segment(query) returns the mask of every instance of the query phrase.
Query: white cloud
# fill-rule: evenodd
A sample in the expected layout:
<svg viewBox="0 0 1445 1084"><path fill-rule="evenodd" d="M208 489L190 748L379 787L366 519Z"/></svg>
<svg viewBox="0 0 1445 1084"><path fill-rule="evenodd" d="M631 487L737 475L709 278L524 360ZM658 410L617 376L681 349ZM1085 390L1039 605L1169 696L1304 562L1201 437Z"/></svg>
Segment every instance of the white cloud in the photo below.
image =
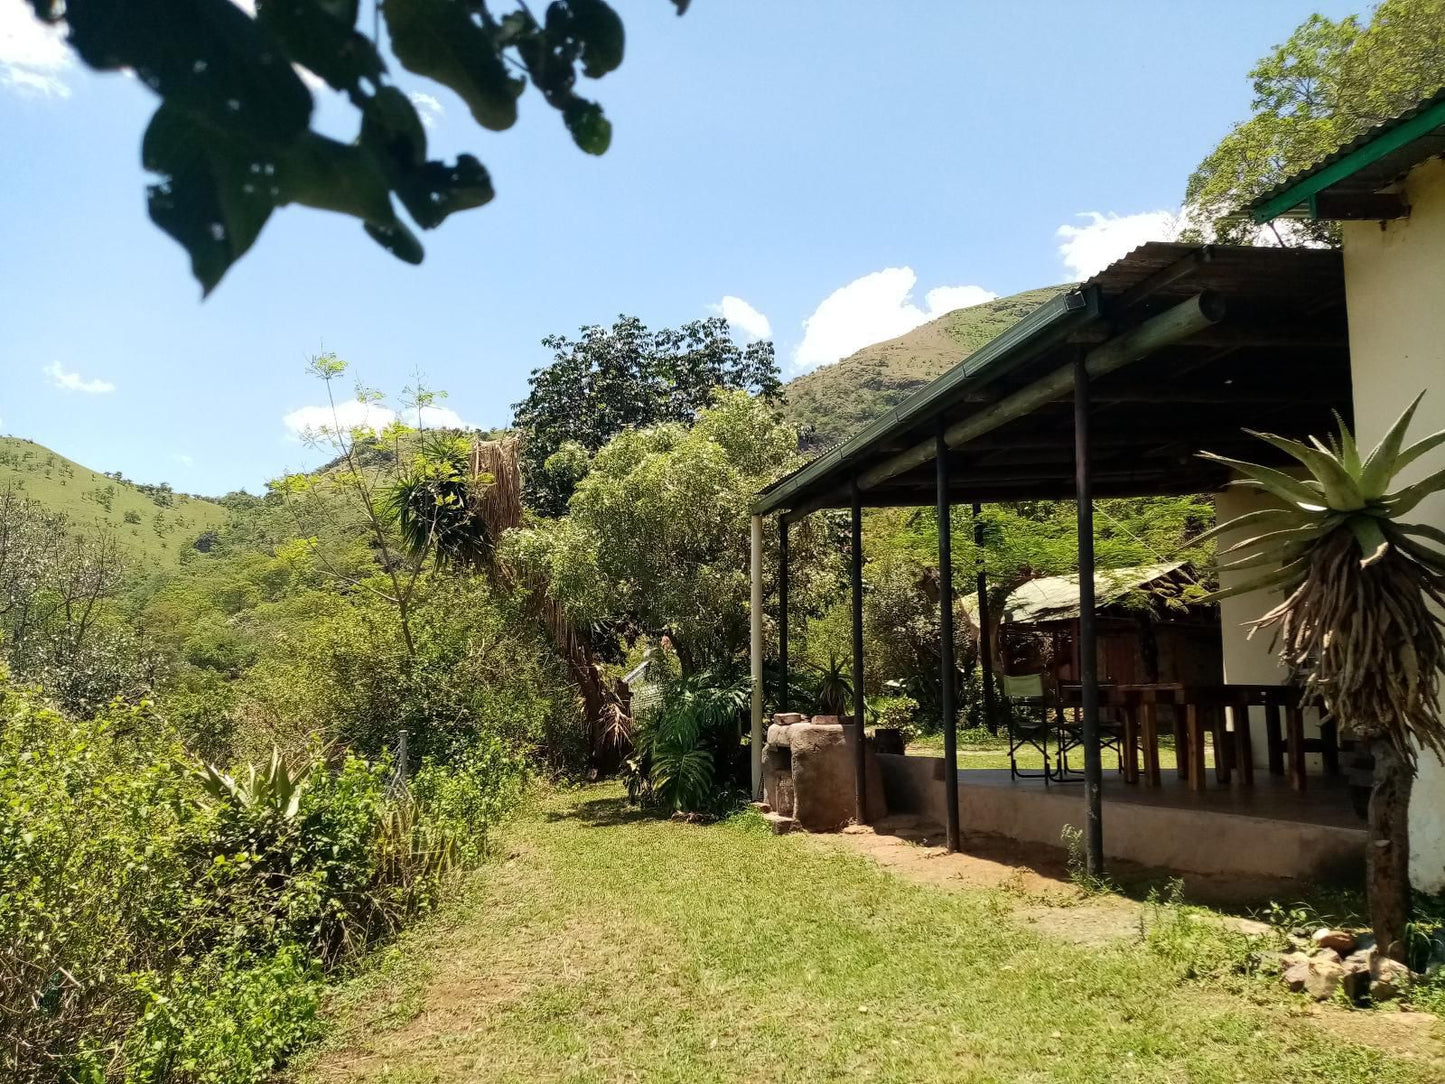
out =
<svg viewBox="0 0 1445 1084"><path fill-rule="evenodd" d="M376 403L363 403L353 398L337 404L334 413L329 405L304 406L284 415L282 421L291 436L299 439L307 433L338 426L347 430L365 426L379 431L395 420L398 414L390 408ZM421 410L421 421L425 428L468 429L478 428L465 422L457 412L447 407L429 406ZM415 416L409 411L406 423L414 424Z"/></svg>
<svg viewBox="0 0 1445 1084"><path fill-rule="evenodd" d="M61 28L43 23L24 0L0 0L0 86L24 93L46 97L69 97L70 89L62 77L74 61Z"/></svg>
<svg viewBox="0 0 1445 1084"><path fill-rule="evenodd" d="M415 108L422 123L427 128L434 128L444 114L444 109L439 99L430 94L419 92L412 92L407 96Z"/></svg>
<svg viewBox="0 0 1445 1084"><path fill-rule="evenodd" d="M719 302L708 306L710 310L724 317L730 325L743 333L749 340L759 340L771 338L772 333L771 324L767 317L746 301L733 295L726 295Z"/></svg>
<svg viewBox="0 0 1445 1084"><path fill-rule="evenodd" d="M912 295L918 275L907 266L872 272L849 283L830 294L804 322L804 337L793 355L793 370L803 371L836 361L866 346L901 335L948 312L994 299L999 295L978 286L940 286L926 292L922 308L914 302Z"/></svg>
<svg viewBox="0 0 1445 1084"><path fill-rule="evenodd" d="M56 361L44 367L44 372L50 377L53 385L61 390L91 394L103 394L112 392L116 389L114 383L98 378L86 379L77 372L68 372Z"/></svg>
<svg viewBox="0 0 1445 1084"><path fill-rule="evenodd" d="M175 461L181 465L186 467L190 467L194 465L194 458L188 454L182 453L176 453L174 456Z"/></svg>
<svg viewBox="0 0 1445 1084"><path fill-rule="evenodd" d="M1077 280L1087 279L1140 245L1152 241L1172 241L1177 237L1183 225L1182 213L1175 211L1160 210L1129 215L1105 214L1090 212L1081 213L1078 217L1091 220L1082 226L1063 224L1055 233L1060 240L1059 255L1070 275Z"/></svg>

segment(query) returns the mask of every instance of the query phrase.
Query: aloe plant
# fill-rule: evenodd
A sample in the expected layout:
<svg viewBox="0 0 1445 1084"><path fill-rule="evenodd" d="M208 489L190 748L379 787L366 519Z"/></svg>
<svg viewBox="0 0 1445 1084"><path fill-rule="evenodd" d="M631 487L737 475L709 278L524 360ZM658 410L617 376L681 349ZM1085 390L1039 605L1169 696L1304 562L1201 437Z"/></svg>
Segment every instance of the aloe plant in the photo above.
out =
<svg viewBox="0 0 1445 1084"><path fill-rule="evenodd" d="M1210 601L1270 587L1284 592L1284 600L1255 621L1250 630L1273 629L1283 660L1302 675L1305 701L1319 706L1373 751L1375 764L1367 854L1370 907L1378 944L1402 959L1409 902L1407 815L1418 750L1425 749L1445 760L1445 732L1440 713L1440 674L1445 665L1445 530L1404 519L1428 496L1445 490L1445 469L1399 489L1390 488L1401 471L1445 442L1445 430L1406 446L1404 439L1421 397L1415 399L1368 454L1362 455L1349 428L1338 417L1338 432L1327 445L1314 437L1307 444L1270 434L1249 432L1296 460L1304 469L1300 476L1248 462L1202 452L1243 476L1230 485L1261 489L1281 504L1249 512L1218 526L1205 537L1249 528L1250 536L1221 552L1221 571L1251 570L1257 574L1206 597Z"/></svg>
<svg viewBox="0 0 1445 1084"><path fill-rule="evenodd" d="M218 802L234 804L247 809L272 811L284 820L294 819L299 812L301 797L310 779L311 767L294 768L281 757L279 750L274 747L269 762L259 770L255 764L247 763L245 779L237 779L207 763L196 773L203 788L209 796Z"/></svg>

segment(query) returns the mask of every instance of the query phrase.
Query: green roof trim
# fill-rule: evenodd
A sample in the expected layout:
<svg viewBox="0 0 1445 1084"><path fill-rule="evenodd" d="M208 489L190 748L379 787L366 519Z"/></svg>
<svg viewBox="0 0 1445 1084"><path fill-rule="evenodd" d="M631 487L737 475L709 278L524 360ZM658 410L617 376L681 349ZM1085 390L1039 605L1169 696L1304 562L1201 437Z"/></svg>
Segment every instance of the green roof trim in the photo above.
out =
<svg viewBox="0 0 1445 1084"><path fill-rule="evenodd" d="M1249 205L1250 215L1256 223L1263 224L1303 206L1315 218L1315 199L1324 191L1445 125L1445 91L1428 99L1397 117L1371 129L1314 165L1294 175L1281 184L1263 194Z"/></svg>

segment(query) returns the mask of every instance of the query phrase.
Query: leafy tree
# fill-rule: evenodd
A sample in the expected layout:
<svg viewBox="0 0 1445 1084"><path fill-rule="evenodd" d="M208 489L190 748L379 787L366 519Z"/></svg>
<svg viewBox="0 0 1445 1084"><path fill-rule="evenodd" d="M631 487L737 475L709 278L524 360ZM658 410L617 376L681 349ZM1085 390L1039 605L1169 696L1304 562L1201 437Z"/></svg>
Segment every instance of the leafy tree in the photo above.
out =
<svg viewBox="0 0 1445 1084"><path fill-rule="evenodd" d="M1250 199L1445 85L1445 0L1382 0L1364 27L1354 15L1335 21L1316 13L1299 26L1285 43L1276 47L1250 71L1254 92L1251 118L1235 126L1198 166L1187 182L1185 200L1192 233L1228 243L1248 243L1256 229L1237 214ZM1274 232L1279 241L1333 242L1337 231L1328 223L1301 223L1289 234Z"/></svg>
<svg viewBox="0 0 1445 1084"><path fill-rule="evenodd" d="M529 79L561 117L579 148L600 155L610 146L611 127L600 106L576 93L578 75L597 80L620 66L624 51L624 24L605 0L552 0L540 22L524 3L500 16L488 0L391 0L373 5L370 28L360 23L360 0L258 0L254 17L229 0L29 0L39 18L67 26L69 43L84 63L99 71L131 70L162 99L141 141L142 165L160 178L148 188L149 216L189 252L194 274L207 293L250 247L274 209L292 202L350 215L382 246L406 262L420 263L423 247L395 210L393 195L421 229L435 228L452 213L486 204L494 196L491 178L479 159L466 153L449 162L429 158L424 127L408 95L393 83L382 45L382 23L391 56L403 69L456 91L482 128L505 131L518 119L518 101ZM355 113L359 131L351 143L331 139L312 128L313 98L302 77L312 75L338 93ZM681 14L690 0L670 0Z"/></svg>
<svg viewBox="0 0 1445 1084"><path fill-rule="evenodd" d="M668 635L686 676L729 661L748 643L748 580L750 507L756 491L798 462L796 431L778 422L767 404L740 391L721 392L714 407L702 412L691 430L676 422L620 432L594 458L592 468L571 497L569 515L504 537L509 557L545 578L550 590L579 623L609 626L623 632ZM810 554L795 547L793 559L806 564Z"/></svg>
<svg viewBox="0 0 1445 1084"><path fill-rule="evenodd" d="M588 467L588 457L625 429L670 423L690 424L719 388L756 392L768 400L778 396L781 385L772 342L762 341L740 347L731 337L726 319L718 317L690 322L675 329L648 330L637 317L621 316L609 330L597 325L583 327L576 341L557 334L542 341L554 354L554 362L531 373L528 398L515 406L515 424L526 431L523 462L528 498L544 514L559 515Z"/></svg>

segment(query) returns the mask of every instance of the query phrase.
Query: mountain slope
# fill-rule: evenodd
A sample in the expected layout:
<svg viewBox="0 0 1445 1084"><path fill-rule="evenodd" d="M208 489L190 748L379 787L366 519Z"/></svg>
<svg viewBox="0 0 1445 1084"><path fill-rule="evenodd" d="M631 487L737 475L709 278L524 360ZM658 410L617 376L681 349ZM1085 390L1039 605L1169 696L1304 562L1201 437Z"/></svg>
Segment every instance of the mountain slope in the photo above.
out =
<svg viewBox="0 0 1445 1084"><path fill-rule="evenodd" d="M880 414L904 401L909 395L956 364L1037 307L1071 287L1065 284L1028 291L949 313L899 337L866 347L834 364L822 366L787 383L784 416L794 424L814 427L807 444L819 449L846 439Z"/></svg>
<svg viewBox="0 0 1445 1084"><path fill-rule="evenodd" d="M219 504L154 487L143 487L95 472L27 439L0 436L0 491L9 488L44 505L48 510L65 514L78 528L103 527L113 529L120 545L133 560L149 566L174 562L206 530L218 528L227 520L227 510Z"/></svg>

